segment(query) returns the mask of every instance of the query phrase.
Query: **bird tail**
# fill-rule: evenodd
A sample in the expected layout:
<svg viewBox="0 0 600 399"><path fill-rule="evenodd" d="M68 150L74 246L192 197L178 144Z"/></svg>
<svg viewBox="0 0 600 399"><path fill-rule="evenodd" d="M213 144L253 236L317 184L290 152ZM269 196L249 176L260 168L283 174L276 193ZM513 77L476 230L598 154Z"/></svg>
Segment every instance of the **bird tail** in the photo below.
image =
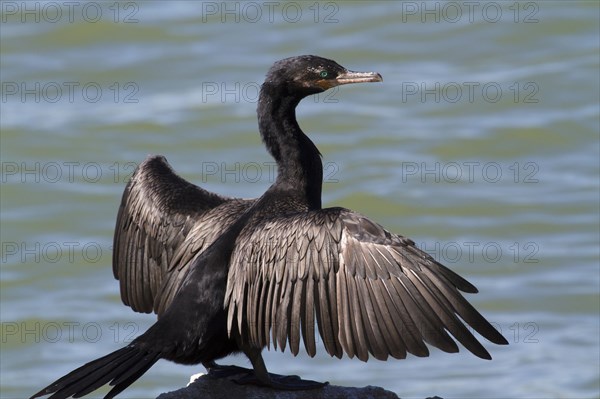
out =
<svg viewBox="0 0 600 399"><path fill-rule="evenodd" d="M159 352L150 352L141 348L134 342L127 346L98 359L92 361L80 367L54 382L34 395L30 399L53 394L49 399L65 399L71 397L81 397L107 384L114 386L104 399L111 399L134 382L159 360L161 356Z"/></svg>

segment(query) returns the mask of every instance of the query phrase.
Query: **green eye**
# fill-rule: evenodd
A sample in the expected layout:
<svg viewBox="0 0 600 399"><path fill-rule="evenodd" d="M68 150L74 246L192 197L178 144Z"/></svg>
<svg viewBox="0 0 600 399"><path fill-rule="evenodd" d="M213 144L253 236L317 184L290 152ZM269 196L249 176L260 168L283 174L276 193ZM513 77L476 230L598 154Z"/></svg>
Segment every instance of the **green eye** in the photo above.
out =
<svg viewBox="0 0 600 399"><path fill-rule="evenodd" d="M320 74L321 77L324 78L328 76L328 72L326 71L321 71Z"/></svg>

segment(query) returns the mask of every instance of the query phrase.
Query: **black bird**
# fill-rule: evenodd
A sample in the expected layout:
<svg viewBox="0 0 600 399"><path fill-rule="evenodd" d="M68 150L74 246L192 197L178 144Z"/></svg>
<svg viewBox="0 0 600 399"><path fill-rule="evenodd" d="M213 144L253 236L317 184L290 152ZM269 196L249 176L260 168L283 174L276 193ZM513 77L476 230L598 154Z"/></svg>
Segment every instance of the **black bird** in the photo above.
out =
<svg viewBox="0 0 600 399"><path fill-rule="evenodd" d="M315 356L315 325L329 354L340 358L344 354L366 361L370 354L377 359L405 358L407 353L428 357L426 342L446 352L459 351L453 337L479 358L492 358L463 323L467 324L496 345L508 343L463 297L460 292L477 293L474 286L417 248L412 240L389 232L364 216L344 208L321 208L322 166L319 150L300 128L295 117L295 107L305 97L342 84L383 81L378 73L351 72L333 61L315 56L300 56L277 61L269 71L260 92L257 114L261 137L279 167L276 181L260 198L249 200L223 197L203 190L176 175L163 157L150 157L137 168L124 193L115 228L113 270L120 283L122 301L136 311L158 313L158 321L129 345L77 369L37 393L32 398L52 394L51 398L81 397L106 384L114 386L105 398L112 398L135 381L161 358L184 364L202 363L215 377L241 372L238 368L216 365L215 360L241 351L250 359L254 371L238 378L240 383L256 383L280 389L318 388L325 384L267 373L261 354L264 347L289 348L295 356L299 351L301 336L309 356Z"/></svg>

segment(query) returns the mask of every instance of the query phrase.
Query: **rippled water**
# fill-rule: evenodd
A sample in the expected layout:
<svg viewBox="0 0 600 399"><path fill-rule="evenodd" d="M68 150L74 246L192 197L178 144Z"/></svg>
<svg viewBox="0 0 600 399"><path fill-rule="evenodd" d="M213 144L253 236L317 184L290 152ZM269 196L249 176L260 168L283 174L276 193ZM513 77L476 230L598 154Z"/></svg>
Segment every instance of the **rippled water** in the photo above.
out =
<svg viewBox="0 0 600 399"><path fill-rule="evenodd" d="M331 359L321 353L314 359L271 351L265 355L269 369L344 385L380 385L408 399L437 395L447 398L599 398L599 73L599 8L597 2L293 2L287 3L155 2L30 3L1 2L2 134L1 397L22 399L77 366L116 349L146 329L155 319L122 306L111 268L111 239L120 196L133 167L149 153L162 153L185 178L219 193L247 197L260 195L273 180L273 166L256 133L255 107L258 86L273 60L308 52L332 58L351 69L379 71L385 83L347 87L302 102L298 114L300 122L322 151L325 165L324 204L350 207L411 238L437 258L475 283L481 294L468 297L500 329L512 345L505 347L487 346L495 360L487 363L463 352L451 356L434 349L430 358L383 362ZM160 362L121 397L150 397L183 386L199 368ZM242 357L226 360L246 364Z"/></svg>

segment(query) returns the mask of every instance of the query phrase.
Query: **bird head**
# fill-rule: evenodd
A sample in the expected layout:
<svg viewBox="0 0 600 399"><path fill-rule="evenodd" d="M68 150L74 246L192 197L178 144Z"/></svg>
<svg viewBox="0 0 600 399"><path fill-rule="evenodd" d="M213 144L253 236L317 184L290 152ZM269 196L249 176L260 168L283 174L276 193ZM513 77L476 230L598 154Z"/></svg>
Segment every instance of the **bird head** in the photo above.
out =
<svg viewBox="0 0 600 399"><path fill-rule="evenodd" d="M298 93L303 97L312 94L319 93L340 85L355 83L372 82L380 82L383 80L380 74L375 72L358 72L350 71L332 60L312 55L304 55L283 59L274 63L267 74L264 84L275 86L286 91Z"/></svg>

